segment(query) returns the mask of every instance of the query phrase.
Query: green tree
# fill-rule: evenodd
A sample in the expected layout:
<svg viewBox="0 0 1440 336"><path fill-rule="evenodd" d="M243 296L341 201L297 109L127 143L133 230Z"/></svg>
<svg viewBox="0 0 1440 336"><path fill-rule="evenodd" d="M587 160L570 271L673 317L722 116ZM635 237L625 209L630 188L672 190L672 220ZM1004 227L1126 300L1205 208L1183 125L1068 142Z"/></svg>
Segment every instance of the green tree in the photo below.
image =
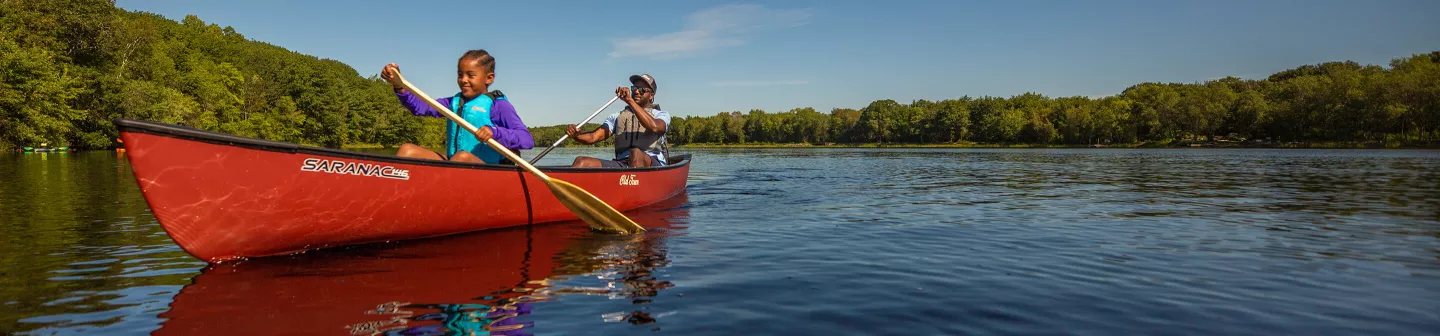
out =
<svg viewBox="0 0 1440 336"><path fill-rule="evenodd" d="M829 121L829 137L831 141L849 143L864 141L858 139L854 132L855 126L858 123L861 112L853 109L839 108L831 110Z"/></svg>
<svg viewBox="0 0 1440 336"><path fill-rule="evenodd" d="M71 125L76 121L85 118L87 111L76 109L74 100L86 92L80 74L83 70L61 62L62 56L53 51L35 47L22 47L9 39L0 39L0 114L0 135L7 143L22 146L42 143L61 144L70 137Z"/></svg>
<svg viewBox="0 0 1440 336"><path fill-rule="evenodd" d="M931 127L929 132L932 134L931 141L946 143L956 142L968 139L971 133L970 110L969 105L971 98L965 97L960 99L943 100L936 104L929 124Z"/></svg>

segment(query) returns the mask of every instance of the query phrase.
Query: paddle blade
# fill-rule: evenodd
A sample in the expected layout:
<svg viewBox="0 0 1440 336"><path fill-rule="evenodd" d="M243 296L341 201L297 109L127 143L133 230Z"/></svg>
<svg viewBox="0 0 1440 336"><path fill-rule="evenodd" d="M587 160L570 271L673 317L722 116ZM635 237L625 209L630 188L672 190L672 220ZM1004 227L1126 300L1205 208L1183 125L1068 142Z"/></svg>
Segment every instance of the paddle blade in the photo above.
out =
<svg viewBox="0 0 1440 336"><path fill-rule="evenodd" d="M627 234L645 231L645 229L621 213L591 194L577 186L561 180L550 178L547 184L559 201L594 229L602 231L616 232Z"/></svg>

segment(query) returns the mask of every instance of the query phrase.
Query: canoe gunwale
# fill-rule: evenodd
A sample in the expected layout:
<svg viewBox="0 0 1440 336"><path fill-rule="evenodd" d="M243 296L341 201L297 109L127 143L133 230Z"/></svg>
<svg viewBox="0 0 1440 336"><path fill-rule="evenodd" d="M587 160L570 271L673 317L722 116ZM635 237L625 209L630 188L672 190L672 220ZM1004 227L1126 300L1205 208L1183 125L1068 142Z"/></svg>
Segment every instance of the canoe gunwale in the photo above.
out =
<svg viewBox="0 0 1440 336"><path fill-rule="evenodd" d="M296 154L300 153L344 158L449 168L508 171L523 171L520 166L473 163L410 158L387 155L357 152L318 147L304 146L291 143L244 137L202 130L185 126L130 119L114 119L113 122L120 132L129 132L144 133L221 145L284 153ZM627 168L576 168L565 166L536 166L545 172L584 173L643 172L669 170L684 167L691 162L691 154L670 155L670 160L679 159L678 162L659 167Z"/></svg>

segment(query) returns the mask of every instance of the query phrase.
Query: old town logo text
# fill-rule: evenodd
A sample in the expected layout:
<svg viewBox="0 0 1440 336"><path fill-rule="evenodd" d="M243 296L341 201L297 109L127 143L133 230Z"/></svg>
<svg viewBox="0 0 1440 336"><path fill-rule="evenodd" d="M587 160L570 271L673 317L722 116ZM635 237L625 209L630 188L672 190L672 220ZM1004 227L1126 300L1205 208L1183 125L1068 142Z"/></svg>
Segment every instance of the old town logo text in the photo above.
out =
<svg viewBox="0 0 1440 336"><path fill-rule="evenodd" d="M408 170L398 169L392 166L381 166L367 163L347 162L336 160L327 160L312 158L308 158L303 161L301 171L323 172L327 173L377 177L404 180L409 180Z"/></svg>

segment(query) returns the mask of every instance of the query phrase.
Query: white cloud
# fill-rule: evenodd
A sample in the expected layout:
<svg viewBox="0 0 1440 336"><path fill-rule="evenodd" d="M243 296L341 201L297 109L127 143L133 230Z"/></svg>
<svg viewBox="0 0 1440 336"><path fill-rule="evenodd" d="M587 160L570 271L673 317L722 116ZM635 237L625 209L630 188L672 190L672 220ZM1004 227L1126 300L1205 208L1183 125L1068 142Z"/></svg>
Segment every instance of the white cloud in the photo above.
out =
<svg viewBox="0 0 1440 336"><path fill-rule="evenodd" d="M709 8L692 13L686 17L686 25L683 30L657 35L625 38L612 41L613 49L609 55L616 58L635 56L642 56L658 60L679 58L710 50L736 46L744 44L743 35L765 30L798 26L809 23L811 14L809 9L774 9L752 4L732 4Z"/></svg>
<svg viewBox="0 0 1440 336"><path fill-rule="evenodd" d="M809 85L809 80L778 80L776 81L723 81L711 83L712 86L729 87L762 87L769 86L792 85Z"/></svg>

